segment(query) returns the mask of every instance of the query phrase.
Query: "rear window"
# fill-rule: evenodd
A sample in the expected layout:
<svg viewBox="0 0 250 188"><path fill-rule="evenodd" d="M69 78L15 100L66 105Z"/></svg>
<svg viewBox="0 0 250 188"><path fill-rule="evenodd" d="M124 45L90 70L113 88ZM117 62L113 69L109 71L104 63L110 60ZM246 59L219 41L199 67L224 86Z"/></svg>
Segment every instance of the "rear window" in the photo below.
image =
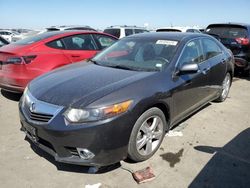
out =
<svg viewBox="0 0 250 188"><path fill-rule="evenodd" d="M157 32L181 32L181 30L175 29L157 29L156 33Z"/></svg>
<svg viewBox="0 0 250 188"><path fill-rule="evenodd" d="M207 33L216 35L222 38L234 38L232 39L239 38L243 38L247 37L248 33L247 34L247 29L243 27L231 26L211 26L206 29L206 31Z"/></svg>
<svg viewBox="0 0 250 188"><path fill-rule="evenodd" d="M118 38L120 37L120 29L106 29L105 28L104 33L110 34Z"/></svg>
<svg viewBox="0 0 250 188"><path fill-rule="evenodd" d="M50 37L54 36L58 34L60 34L60 32L48 32L44 33L34 36L26 38L22 40L20 40L14 43L14 44L19 45L27 45L32 44L41 40L46 39Z"/></svg>

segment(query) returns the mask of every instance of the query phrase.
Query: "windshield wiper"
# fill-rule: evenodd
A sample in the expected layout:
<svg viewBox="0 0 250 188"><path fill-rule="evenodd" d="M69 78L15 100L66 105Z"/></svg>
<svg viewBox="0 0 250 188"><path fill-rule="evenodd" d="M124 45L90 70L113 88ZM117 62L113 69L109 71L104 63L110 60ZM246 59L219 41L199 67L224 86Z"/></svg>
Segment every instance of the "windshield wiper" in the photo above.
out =
<svg viewBox="0 0 250 188"><path fill-rule="evenodd" d="M108 65L106 66L119 69L130 70L135 70L135 68L122 65Z"/></svg>
<svg viewBox="0 0 250 188"><path fill-rule="evenodd" d="M89 59L88 61L93 63L97 65L101 65L98 63L96 63L98 62L92 59Z"/></svg>

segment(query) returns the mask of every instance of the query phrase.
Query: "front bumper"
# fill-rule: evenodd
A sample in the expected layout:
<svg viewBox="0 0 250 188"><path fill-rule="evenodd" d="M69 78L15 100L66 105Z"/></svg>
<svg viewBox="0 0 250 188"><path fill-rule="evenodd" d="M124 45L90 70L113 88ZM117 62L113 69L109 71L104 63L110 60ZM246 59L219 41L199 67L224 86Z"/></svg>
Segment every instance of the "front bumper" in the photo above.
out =
<svg viewBox="0 0 250 188"><path fill-rule="evenodd" d="M21 101L19 104L20 118L22 126L21 130L25 132L28 138L36 145L40 148L54 157L56 161L66 163L90 166L106 166L120 161L127 157L127 148L131 131L132 129L133 123L130 117L133 116L129 112L121 115L118 117L93 123L80 125L66 125L62 114L64 110L58 114L47 124L36 124L31 122L25 115L21 106ZM85 148L92 152L95 156L89 160L82 159L78 154L76 148Z"/></svg>

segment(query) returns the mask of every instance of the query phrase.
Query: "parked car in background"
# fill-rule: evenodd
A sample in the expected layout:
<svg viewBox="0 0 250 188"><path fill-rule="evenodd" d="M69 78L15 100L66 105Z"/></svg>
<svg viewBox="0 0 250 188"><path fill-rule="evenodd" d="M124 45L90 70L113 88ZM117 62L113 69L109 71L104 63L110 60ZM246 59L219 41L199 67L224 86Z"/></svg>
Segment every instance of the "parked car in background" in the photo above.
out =
<svg viewBox="0 0 250 188"><path fill-rule="evenodd" d="M45 29L32 31L27 33L22 34L15 36L12 37L12 41L10 42L15 42L19 40L25 39L25 38L33 36L47 32L53 31L57 31L72 30L85 30L96 31L96 30L88 26L53 26Z"/></svg>
<svg viewBox="0 0 250 188"><path fill-rule="evenodd" d="M103 51L87 62L66 66L39 77L30 83L25 91L23 96L19 103L20 117L22 126L21 130L25 132L28 138L42 149L52 155L58 162L95 166L103 166L115 163L128 157L137 162L149 159L158 149L167 131L185 118L213 100L224 101L228 94L232 82L233 70L233 54L214 38L204 34L176 33L157 33L153 32L129 36L122 39Z"/></svg>
<svg viewBox="0 0 250 188"><path fill-rule="evenodd" d="M9 42L0 36L0 47L4 46L5 45L9 44Z"/></svg>
<svg viewBox="0 0 250 188"><path fill-rule="evenodd" d="M125 26L111 26L105 29L104 32L105 33L111 34L112 35L118 38L122 38L127 36L139 33L142 33L149 32L146 28L134 26L129 26L123 25Z"/></svg>
<svg viewBox="0 0 250 188"><path fill-rule="evenodd" d="M199 29L190 27L161 27L163 28L159 28L155 31L158 32L188 32L197 33L201 33L201 31Z"/></svg>
<svg viewBox="0 0 250 188"><path fill-rule="evenodd" d="M84 25L80 26L82 25L71 25L69 26L52 26L48 28L46 28L48 32L49 31L57 31L72 30L86 30L97 31L89 26Z"/></svg>
<svg viewBox="0 0 250 188"><path fill-rule="evenodd" d="M19 33L14 31L6 30L0 30L0 36L2 37L9 42L13 41L12 40L12 37L17 36L21 33Z"/></svg>
<svg viewBox="0 0 250 188"><path fill-rule="evenodd" d="M47 32L47 30L45 29L41 30L37 30L31 31L27 33L22 33L18 35L12 37L11 42L16 42L16 41L24 39L30 37L41 34Z"/></svg>
<svg viewBox="0 0 250 188"><path fill-rule="evenodd" d="M234 55L235 59L235 70L238 72L242 72L249 75L250 67L250 25L248 24L232 23L224 23L222 24L210 24L206 29L206 33L209 34L217 36L219 39L225 46L231 50Z"/></svg>
<svg viewBox="0 0 250 188"><path fill-rule="evenodd" d="M0 48L0 59L1 63L0 68L0 88L14 92L22 92L28 83L37 76L59 67L93 57L96 53L114 43L118 39L110 35L93 31L57 31L53 32L49 32L24 39Z"/></svg>

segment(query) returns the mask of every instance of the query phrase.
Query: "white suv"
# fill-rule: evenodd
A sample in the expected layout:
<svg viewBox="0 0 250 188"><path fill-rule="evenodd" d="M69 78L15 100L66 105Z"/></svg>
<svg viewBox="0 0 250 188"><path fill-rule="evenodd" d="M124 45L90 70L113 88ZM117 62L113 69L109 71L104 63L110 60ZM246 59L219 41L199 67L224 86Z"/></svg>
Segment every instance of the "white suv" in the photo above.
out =
<svg viewBox="0 0 250 188"><path fill-rule="evenodd" d="M143 27L129 26L124 25L126 26L111 26L105 29L104 32L105 33L111 34L112 35L118 38L123 38L123 37L139 33L150 32Z"/></svg>

